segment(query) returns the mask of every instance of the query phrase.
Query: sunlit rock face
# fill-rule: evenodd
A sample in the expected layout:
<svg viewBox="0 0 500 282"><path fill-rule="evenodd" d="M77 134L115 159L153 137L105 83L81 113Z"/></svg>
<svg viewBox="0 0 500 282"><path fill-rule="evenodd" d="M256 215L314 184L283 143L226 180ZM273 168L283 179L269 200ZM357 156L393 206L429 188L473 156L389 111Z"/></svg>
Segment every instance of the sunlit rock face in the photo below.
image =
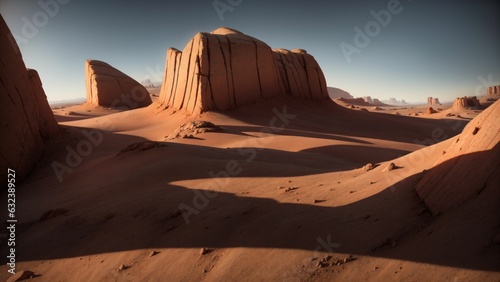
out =
<svg viewBox="0 0 500 282"><path fill-rule="evenodd" d="M463 97L457 98L454 100L454 104L453 107L455 108L474 107L479 107L480 105L480 103L478 99L474 96L475 97Z"/></svg>
<svg viewBox="0 0 500 282"><path fill-rule="evenodd" d="M158 101L165 108L172 107L178 110L182 109L189 113L199 113L204 111L215 110L224 111L271 97L285 96L300 97L306 99L328 99L328 95L325 78L321 69L315 59L304 50L300 49L287 50L283 49L271 49L266 43L235 30L227 28L220 28L208 33L198 33L189 42L182 52L172 48L168 50L164 80Z"/></svg>
<svg viewBox="0 0 500 282"><path fill-rule="evenodd" d="M98 60L87 60L85 64L86 97L86 103L91 105L115 108L126 108L131 109L143 107L150 105L152 101L148 92L143 85L127 75L106 63Z"/></svg>

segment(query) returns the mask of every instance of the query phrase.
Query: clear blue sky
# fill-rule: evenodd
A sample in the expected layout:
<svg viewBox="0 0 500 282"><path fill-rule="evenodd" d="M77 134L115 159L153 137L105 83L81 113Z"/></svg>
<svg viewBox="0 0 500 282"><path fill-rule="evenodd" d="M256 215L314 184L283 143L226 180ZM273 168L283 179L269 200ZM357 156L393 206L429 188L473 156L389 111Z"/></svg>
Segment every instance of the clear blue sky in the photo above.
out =
<svg viewBox="0 0 500 282"><path fill-rule="evenodd" d="M483 80L500 83L500 1L432 1L428 0L338 1L260 1L243 0L137 1L130 2L114 0L100 1L68 0L0 0L0 11L18 42L26 65L39 71L49 101L85 98L84 65L85 59L97 59L107 62L140 81L146 78L162 80L167 47L182 49L197 31L210 31L221 26L231 27L262 40L274 48L304 48L315 57L323 69L329 86L340 87L355 96L370 96L382 99L393 97L411 102L424 102L427 96L439 97L441 101L451 100L458 96L484 94ZM357 26L364 34L368 28L370 42L355 41ZM382 24L375 21L372 11L379 13L392 15L389 22L385 16ZM345 49L350 51L349 62L341 46L352 46Z"/></svg>

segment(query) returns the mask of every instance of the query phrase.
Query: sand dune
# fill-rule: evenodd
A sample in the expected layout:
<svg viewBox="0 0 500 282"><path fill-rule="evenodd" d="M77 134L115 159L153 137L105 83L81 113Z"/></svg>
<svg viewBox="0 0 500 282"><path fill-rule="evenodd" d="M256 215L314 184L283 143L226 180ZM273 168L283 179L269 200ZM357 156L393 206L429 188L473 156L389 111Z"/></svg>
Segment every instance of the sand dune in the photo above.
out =
<svg viewBox="0 0 500 282"><path fill-rule="evenodd" d="M321 98L327 85L319 80L317 89L308 97L299 89L262 99L247 97L249 102L222 107L218 96L214 108L198 97L195 90L183 92L168 84L162 88L159 100L147 107L124 111L85 104L54 109L55 118L64 133L44 145L46 150L35 168L17 190L17 271L33 271L33 281L301 281L367 280L440 281L446 280L498 281L500 256L499 219L499 101L472 119L446 116L453 108L417 117L393 113L402 109L370 111L348 109L328 99L313 99L314 95ZM307 57L303 51L272 51L262 46L272 56L279 56L283 65L287 58ZM195 41L202 45L225 36L198 34ZM224 29L218 32L235 35L228 40L248 40L247 36ZM0 278L8 280L7 264L0 265ZM200 73L183 70L184 74L200 79ZM298 58L287 66L292 69L302 64ZM246 92L234 92L237 102ZM189 100L185 109L178 97ZM177 52L169 51L169 58L178 56Z"/></svg>

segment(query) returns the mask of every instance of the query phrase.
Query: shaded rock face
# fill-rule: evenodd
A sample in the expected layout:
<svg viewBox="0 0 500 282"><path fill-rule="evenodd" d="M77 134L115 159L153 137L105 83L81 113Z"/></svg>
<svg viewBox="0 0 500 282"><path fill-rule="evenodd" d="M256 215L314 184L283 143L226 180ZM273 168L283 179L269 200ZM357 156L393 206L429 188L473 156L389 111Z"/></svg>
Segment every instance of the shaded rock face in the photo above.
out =
<svg viewBox="0 0 500 282"><path fill-rule="evenodd" d="M472 97L464 97L456 98L454 101L454 105L452 106L456 108L471 107L479 107L480 105L480 103L478 99L474 96Z"/></svg>
<svg viewBox="0 0 500 282"><path fill-rule="evenodd" d="M369 103L373 103L373 99L369 96L365 96L362 98L366 101L365 102Z"/></svg>
<svg viewBox="0 0 500 282"><path fill-rule="evenodd" d="M29 172L42 155L45 141L59 133L60 129L49 106L39 75L35 70L27 69L23 61L22 56L14 39L4 20L0 17L0 114L0 129L1 133L0 144L0 176L2 183L6 183L7 169L10 168L16 170L16 182L21 181Z"/></svg>
<svg viewBox="0 0 500 282"><path fill-rule="evenodd" d="M487 91L487 95L499 95L500 93L500 85L496 85L498 86L494 86L488 87Z"/></svg>
<svg viewBox="0 0 500 282"><path fill-rule="evenodd" d="M272 49L262 41L228 28L220 28L208 33L198 33L189 42L182 52L172 48L168 49L166 66L164 79L158 100L161 106L184 110L193 114L211 110L217 110L224 111L271 97L286 96L300 97L307 99L327 99L328 95L325 78L318 64L312 56L302 49L287 50L283 49Z"/></svg>
<svg viewBox="0 0 500 282"><path fill-rule="evenodd" d="M441 105L441 103L440 103L438 98L428 97L427 102L428 106L437 105Z"/></svg>
<svg viewBox="0 0 500 282"><path fill-rule="evenodd" d="M124 108L131 109L143 107L150 105L152 101L148 92L144 86L127 75L106 63L95 60L87 60L85 64L86 97L86 103L97 106L116 108Z"/></svg>
<svg viewBox="0 0 500 282"><path fill-rule="evenodd" d="M415 188L420 197L433 212L442 212L461 204L481 193L488 193L492 191L498 194L500 167L500 101L497 101L468 123L461 134L456 137L454 142L445 152L436 163L433 168L426 172Z"/></svg>

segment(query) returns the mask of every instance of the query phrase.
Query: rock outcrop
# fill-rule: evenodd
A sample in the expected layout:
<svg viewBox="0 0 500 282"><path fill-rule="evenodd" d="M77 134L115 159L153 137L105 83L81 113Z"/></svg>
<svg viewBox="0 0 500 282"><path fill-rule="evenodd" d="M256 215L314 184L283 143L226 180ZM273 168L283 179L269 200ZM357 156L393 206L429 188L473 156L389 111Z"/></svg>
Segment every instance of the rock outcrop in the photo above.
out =
<svg viewBox="0 0 500 282"><path fill-rule="evenodd" d="M498 86L494 86L488 87L487 91L487 95L500 95L500 85L496 85Z"/></svg>
<svg viewBox="0 0 500 282"><path fill-rule="evenodd" d="M6 183L7 173L8 168L15 170L16 182L21 181L30 171L42 155L46 141L60 132L60 128L55 120L47 100L39 75L35 70L27 69L24 63L19 49L9 29L1 16L0 17L0 113L0 129L2 138L0 140L0 176L2 183Z"/></svg>
<svg viewBox="0 0 500 282"><path fill-rule="evenodd" d="M427 115L433 114L438 112L431 107L428 107L425 112L426 116Z"/></svg>
<svg viewBox="0 0 500 282"><path fill-rule="evenodd" d="M343 98L351 99L354 98L351 94L341 89L333 87L327 87L327 91L330 98L334 99Z"/></svg>
<svg viewBox="0 0 500 282"><path fill-rule="evenodd" d="M460 135L456 136L454 142L445 152L430 170L426 171L416 187L416 191L420 197L433 212L443 212L466 201L490 188L498 191L500 168L500 101L497 101L468 123Z"/></svg>
<svg viewBox="0 0 500 282"><path fill-rule="evenodd" d="M106 63L95 60L87 60L85 64L86 97L86 103L91 105L115 108L124 108L131 109L143 107L150 105L152 101L148 92L144 86L127 75Z"/></svg>
<svg viewBox="0 0 500 282"><path fill-rule="evenodd" d="M328 99L328 95L325 78L318 64L313 57L304 50L300 49L287 50L283 49L271 49L266 43L235 30L227 28L220 28L208 33L198 33L189 42L182 52L172 48L168 50L164 80L158 101L161 107L171 107L177 110L181 109L191 114L212 110L224 111L271 97L286 96L300 97L306 99Z"/></svg>
<svg viewBox="0 0 500 282"><path fill-rule="evenodd" d="M387 106L387 105L379 100L380 99L374 98L372 102L373 105L383 106Z"/></svg>
<svg viewBox="0 0 500 282"><path fill-rule="evenodd" d="M363 98L365 102L370 103L370 104L373 103L373 98L372 100L371 96L364 96Z"/></svg>
<svg viewBox="0 0 500 282"><path fill-rule="evenodd" d="M437 105L441 105L441 104L438 98L428 97L427 101L427 105L430 106Z"/></svg>
<svg viewBox="0 0 500 282"><path fill-rule="evenodd" d="M453 107L455 108L474 107L479 107L480 105L480 103L478 99L474 96L472 97L464 97L456 98L454 101L454 103Z"/></svg>

